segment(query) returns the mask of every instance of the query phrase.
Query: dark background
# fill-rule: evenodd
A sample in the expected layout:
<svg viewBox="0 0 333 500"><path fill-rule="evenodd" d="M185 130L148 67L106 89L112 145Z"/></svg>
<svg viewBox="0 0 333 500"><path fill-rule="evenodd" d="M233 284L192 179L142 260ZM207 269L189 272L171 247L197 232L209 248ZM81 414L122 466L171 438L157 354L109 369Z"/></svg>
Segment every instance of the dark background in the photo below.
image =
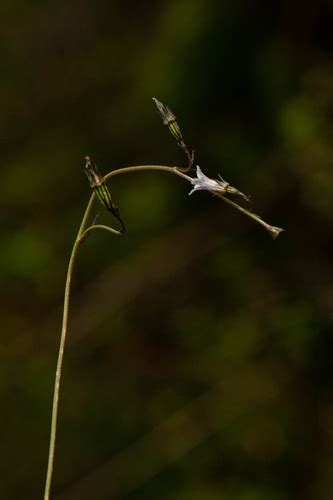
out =
<svg viewBox="0 0 333 500"><path fill-rule="evenodd" d="M115 178L109 186L127 224L127 234L119 238L97 231L82 245L74 274L69 333L62 384L53 494L59 500L85 499L242 500L332 499L333 483L332 306L333 120L332 9L331 2L210 0L122 1L1 1L0 61L1 199L1 341L0 345L1 429L0 499L42 499L46 468L54 374L60 332L64 282L69 255L90 191L83 169L85 154L93 156L103 173L122 166L150 163L180 165L186 160L155 112L151 97L156 96L176 112L187 142L196 149L196 161L210 178L219 174L243 191L252 194L255 211L286 231L274 242L260 226L204 191L188 197L190 185L172 174L146 172ZM112 216L98 207L102 222L113 224Z"/></svg>

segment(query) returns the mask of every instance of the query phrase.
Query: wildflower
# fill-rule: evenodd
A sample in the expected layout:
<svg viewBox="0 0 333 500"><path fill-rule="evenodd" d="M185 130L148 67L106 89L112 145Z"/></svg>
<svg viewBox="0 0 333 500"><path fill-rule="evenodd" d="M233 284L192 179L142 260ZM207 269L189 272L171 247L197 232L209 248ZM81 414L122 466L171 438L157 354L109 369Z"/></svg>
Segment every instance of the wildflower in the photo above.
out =
<svg viewBox="0 0 333 500"><path fill-rule="evenodd" d="M208 177L203 173L198 165L197 165L196 169L197 177L192 179L191 182L194 187L189 194L191 195L194 192L200 190L208 190L206 191L225 193L228 191L229 184L225 181L223 179L219 180L212 179Z"/></svg>

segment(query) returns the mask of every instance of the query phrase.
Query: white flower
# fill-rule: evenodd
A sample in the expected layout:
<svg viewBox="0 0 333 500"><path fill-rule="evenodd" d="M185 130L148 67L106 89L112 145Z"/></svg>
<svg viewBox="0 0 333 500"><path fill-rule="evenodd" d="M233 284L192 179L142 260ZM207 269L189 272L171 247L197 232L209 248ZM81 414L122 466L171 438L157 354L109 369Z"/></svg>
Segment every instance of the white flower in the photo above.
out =
<svg viewBox="0 0 333 500"><path fill-rule="evenodd" d="M222 180L220 181L213 179L211 179L204 174L203 173L197 164L196 170L197 178L192 178L191 182L194 187L189 194L190 196L194 192L200 190L205 190L213 192L218 192L225 193L228 186L228 183Z"/></svg>

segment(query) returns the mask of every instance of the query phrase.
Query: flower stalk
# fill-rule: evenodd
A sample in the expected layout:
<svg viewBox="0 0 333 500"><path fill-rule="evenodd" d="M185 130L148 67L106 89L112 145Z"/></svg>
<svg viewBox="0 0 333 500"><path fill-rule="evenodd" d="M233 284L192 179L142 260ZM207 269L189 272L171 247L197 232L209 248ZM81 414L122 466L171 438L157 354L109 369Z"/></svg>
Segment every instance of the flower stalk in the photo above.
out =
<svg viewBox="0 0 333 500"><path fill-rule="evenodd" d="M272 226L264 221L261 217L248 210L234 202L224 195L229 194L234 194L239 195L246 199L246 201L250 201L249 197L245 195L236 188L235 188L221 178L218 180L207 177L201 170L199 166L197 166L197 177L192 179L191 182L194 187L190 192L189 195L199 190L206 190L217 196L230 205L237 209L263 226L275 240L279 234L284 231L282 228Z"/></svg>
<svg viewBox="0 0 333 500"><path fill-rule="evenodd" d="M72 279L75 264L79 248L92 232L96 230L104 230L115 235L122 235L125 230L124 222L120 216L118 207L114 204L109 190L106 183L110 178L121 174L148 171L162 171L176 175L191 183L193 187L189 195L200 190L205 190L220 198L224 201L263 226L274 239L284 230L268 224L262 218L228 198L228 195L238 195L249 201L248 197L224 180L211 179L204 174L198 165L196 171L197 177L192 177L186 174L193 166L194 152L190 154L183 137L175 116L169 108L154 98L155 103L164 123L168 128L186 155L188 160L187 168L158 165L143 165L127 167L112 171L102 177L96 165L92 163L90 158L86 157L85 171L89 181L92 192L82 219L72 250L68 266L65 285L64 300L61 334L55 377L52 409L50 438L47 471L44 495L44 500L49 500L54 466L60 388L65 346L68 328L69 308ZM96 217L90 226L89 223L92 210L96 197L105 208L117 219L121 226L119 230L105 225L96 224Z"/></svg>

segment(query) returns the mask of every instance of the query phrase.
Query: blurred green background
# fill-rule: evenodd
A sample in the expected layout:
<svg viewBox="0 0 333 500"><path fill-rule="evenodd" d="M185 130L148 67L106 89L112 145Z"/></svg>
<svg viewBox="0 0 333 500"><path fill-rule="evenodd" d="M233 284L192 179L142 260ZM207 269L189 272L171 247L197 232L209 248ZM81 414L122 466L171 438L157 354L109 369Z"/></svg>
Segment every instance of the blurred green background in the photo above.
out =
<svg viewBox="0 0 333 500"><path fill-rule="evenodd" d="M181 165L186 160L155 112L151 97L156 96L176 113L188 145L196 149L196 161L211 178L219 174L253 198L255 211L271 223L287 230L275 241L257 224L205 192L187 196L191 186L174 176L150 172L117 177L109 185L127 226L127 234L119 239L96 231L81 248L74 275L71 314L62 386L54 477L53 499L263 500L331 500L333 488L332 302L333 124L332 6L331 2L211 0L107 1L3 1L1 7L1 71L0 102L1 154L1 336L0 351L1 417L0 499L42 499L47 459L52 394L61 320L65 274L71 248L91 190L83 173L85 154L93 156L103 174L117 167L147 163ZM113 224L113 218L99 206L100 221Z"/></svg>

